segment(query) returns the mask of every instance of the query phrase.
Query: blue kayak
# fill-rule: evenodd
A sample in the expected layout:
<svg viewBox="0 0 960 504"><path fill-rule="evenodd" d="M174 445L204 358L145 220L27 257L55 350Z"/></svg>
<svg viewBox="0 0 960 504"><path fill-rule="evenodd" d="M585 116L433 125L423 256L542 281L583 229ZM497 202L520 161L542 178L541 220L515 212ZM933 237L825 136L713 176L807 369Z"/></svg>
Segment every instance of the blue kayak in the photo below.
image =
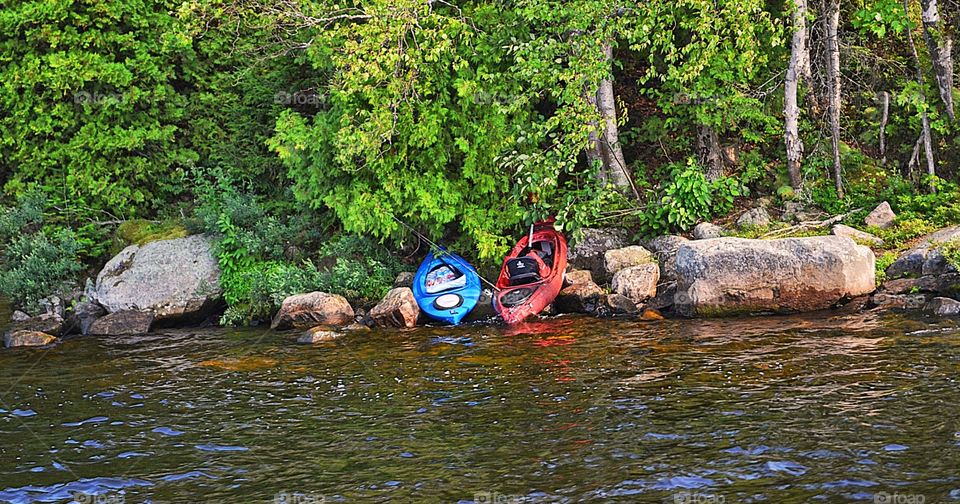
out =
<svg viewBox="0 0 960 504"><path fill-rule="evenodd" d="M455 325L459 324L478 303L481 292L480 278L475 268L459 255L441 249L436 255L431 251L422 262L413 280L413 291L415 299L423 312L433 319Z"/></svg>

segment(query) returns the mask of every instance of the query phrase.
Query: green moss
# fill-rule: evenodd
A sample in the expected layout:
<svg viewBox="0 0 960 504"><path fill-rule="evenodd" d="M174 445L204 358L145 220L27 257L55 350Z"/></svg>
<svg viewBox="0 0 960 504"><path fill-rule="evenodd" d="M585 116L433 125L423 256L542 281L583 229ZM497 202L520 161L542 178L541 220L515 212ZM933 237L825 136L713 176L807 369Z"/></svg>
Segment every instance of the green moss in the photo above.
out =
<svg viewBox="0 0 960 504"><path fill-rule="evenodd" d="M116 235L120 240L126 244L132 244L143 245L154 241L167 240L186 237L189 233L180 221L164 221L160 222L144 220L130 220L121 224L116 231Z"/></svg>

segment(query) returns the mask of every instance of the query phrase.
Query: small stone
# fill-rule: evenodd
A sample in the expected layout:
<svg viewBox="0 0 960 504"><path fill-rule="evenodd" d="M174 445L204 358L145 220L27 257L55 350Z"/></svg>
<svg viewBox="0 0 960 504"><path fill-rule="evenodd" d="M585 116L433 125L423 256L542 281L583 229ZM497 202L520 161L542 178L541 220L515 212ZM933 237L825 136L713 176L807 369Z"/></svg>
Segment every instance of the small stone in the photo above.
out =
<svg viewBox="0 0 960 504"><path fill-rule="evenodd" d="M907 295L909 294L895 295L879 293L872 296L872 304L879 310L918 310L923 308L927 303L927 296L920 294Z"/></svg>
<svg viewBox="0 0 960 504"><path fill-rule="evenodd" d="M831 234L839 236L845 236L850 238L859 243L871 246L881 247L884 245L884 241L875 235L841 224L836 224L832 229Z"/></svg>
<svg viewBox="0 0 960 504"><path fill-rule="evenodd" d="M307 330L307 331L298 338L297 343L304 344L313 344L333 341L343 336L343 334L326 325L322 325Z"/></svg>
<svg viewBox="0 0 960 504"><path fill-rule="evenodd" d="M416 274L412 272L400 272L397 276L393 285L396 289L398 287L403 287L412 288L414 279Z"/></svg>
<svg viewBox="0 0 960 504"><path fill-rule="evenodd" d="M591 272L588 270L570 270L565 273L564 280L564 285L567 286L585 283L593 283L593 278Z"/></svg>
<svg viewBox="0 0 960 504"><path fill-rule="evenodd" d="M148 333L154 320L152 313L127 310L109 314L95 320L91 325L89 329L89 333L95 335L119 336L122 335L136 335Z"/></svg>
<svg viewBox="0 0 960 504"><path fill-rule="evenodd" d="M873 210L864 220L865 224L869 226L875 226L882 229L890 227L894 222L897 216L892 210L888 202L884 201Z"/></svg>
<svg viewBox="0 0 960 504"><path fill-rule="evenodd" d="M956 316L960 315L960 301L944 297L936 297L928 303L925 309L933 313L938 316Z"/></svg>
<svg viewBox="0 0 960 504"><path fill-rule="evenodd" d="M368 326L359 322L355 322L341 329L344 332L368 332L372 329Z"/></svg>
<svg viewBox="0 0 960 504"><path fill-rule="evenodd" d="M695 240L703 240L723 237L724 231L721 227L708 222L703 222L696 225L693 230L693 236Z"/></svg>
<svg viewBox="0 0 960 504"><path fill-rule="evenodd" d="M22 330L16 330L4 334L4 344L6 348L32 346L45 346L53 343L57 341L56 337L52 335L38 331Z"/></svg>
<svg viewBox="0 0 960 504"><path fill-rule="evenodd" d="M619 271L613 276L612 288L616 293L624 296L630 299L635 303L641 303L655 296L657 291L657 285L659 281L659 265L652 263L648 263L642 265L630 267Z"/></svg>
<svg viewBox="0 0 960 504"><path fill-rule="evenodd" d="M557 297L554 302L556 310L561 313L591 313L596 310L604 294L603 290L593 282L574 284L562 290Z"/></svg>
<svg viewBox="0 0 960 504"><path fill-rule="evenodd" d="M658 310L651 308L645 308L641 314L640 319L646 321L655 321L664 320L665 318Z"/></svg>
<svg viewBox="0 0 960 504"><path fill-rule="evenodd" d="M410 288L401 287L393 289L370 311L369 315L377 326L383 327L412 328L416 326L420 313L420 309Z"/></svg>
<svg viewBox="0 0 960 504"><path fill-rule="evenodd" d="M643 264L652 263L653 257L651 253L643 247L638 245L634 245L616 249L609 250L604 253L604 267L607 277L612 279L615 274L623 269Z"/></svg>
<svg viewBox="0 0 960 504"><path fill-rule="evenodd" d="M749 228L762 228L770 225L770 217L766 209L762 207L758 207L750 210L741 215L736 222L737 227L742 229Z"/></svg>
<svg viewBox="0 0 960 504"><path fill-rule="evenodd" d="M19 310L15 310L11 316L11 322L25 322L31 319L31 315Z"/></svg>

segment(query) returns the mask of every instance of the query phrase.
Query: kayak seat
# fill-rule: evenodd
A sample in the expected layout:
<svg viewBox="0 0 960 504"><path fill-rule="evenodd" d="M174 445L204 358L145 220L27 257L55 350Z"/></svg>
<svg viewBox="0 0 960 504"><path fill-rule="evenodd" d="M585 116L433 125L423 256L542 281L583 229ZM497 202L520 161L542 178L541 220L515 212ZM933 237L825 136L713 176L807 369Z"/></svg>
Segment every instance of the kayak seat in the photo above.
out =
<svg viewBox="0 0 960 504"><path fill-rule="evenodd" d="M537 260L531 257L515 257L507 260L507 269L509 284L512 286L522 285L537 282L541 280L540 271L540 267Z"/></svg>

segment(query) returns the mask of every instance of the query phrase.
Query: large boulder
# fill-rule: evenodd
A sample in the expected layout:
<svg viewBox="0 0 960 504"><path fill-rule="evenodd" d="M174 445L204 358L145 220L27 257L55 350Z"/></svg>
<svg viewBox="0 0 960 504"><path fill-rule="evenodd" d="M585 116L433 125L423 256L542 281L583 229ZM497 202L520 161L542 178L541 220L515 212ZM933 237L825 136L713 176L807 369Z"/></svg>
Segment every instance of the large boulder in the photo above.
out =
<svg viewBox="0 0 960 504"><path fill-rule="evenodd" d="M136 335L148 333L155 319L152 313L130 310L125 310L112 313L96 319L89 327L89 334L96 335L114 336L129 335Z"/></svg>
<svg viewBox="0 0 960 504"><path fill-rule="evenodd" d="M13 330L4 334L4 346L8 348L16 347L35 346L44 346L49 345L57 341L57 337L40 331L22 330Z"/></svg>
<svg viewBox="0 0 960 504"><path fill-rule="evenodd" d="M591 313L597 310L603 301L604 291L591 281L587 282L577 283L563 289L554 301L554 306L559 313Z"/></svg>
<svg viewBox="0 0 960 504"><path fill-rule="evenodd" d="M271 328L281 330L294 328L305 329L321 325L328 325L343 326L354 322L355 313L350 304L343 296L321 292L312 292L288 297L283 301L280 309L272 321Z"/></svg>
<svg viewBox="0 0 960 504"><path fill-rule="evenodd" d="M924 275L938 275L957 271L948 263L940 252L939 247L944 243L960 239L960 225L939 230L922 238L917 245L901 254L896 261L887 268L886 273L887 277L893 279L905 277L918 277Z"/></svg>
<svg viewBox="0 0 960 504"><path fill-rule="evenodd" d="M765 312L793 312L817 310L831 307L841 300L867 294L875 290L875 258L872 250L840 235L772 240L756 240L729 238L691 242L682 246L677 255L678 282L675 309L684 316L707 316Z"/></svg>
<svg viewBox="0 0 960 504"><path fill-rule="evenodd" d="M390 290L386 296L370 311L369 315L376 325L382 327L412 328L416 326L420 313L420 309L410 288L401 287Z"/></svg>
<svg viewBox="0 0 960 504"><path fill-rule="evenodd" d="M892 210L888 202L884 201L868 214L864 221L867 226L874 226L883 229L890 227L896 221L896 215Z"/></svg>
<svg viewBox="0 0 960 504"><path fill-rule="evenodd" d="M648 250L638 244L621 248L609 250L604 253L604 275L602 281L611 281L616 274L620 271L627 268L644 264L648 264L653 262L653 256Z"/></svg>
<svg viewBox="0 0 960 504"><path fill-rule="evenodd" d="M624 296L630 299L635 303L641 303L646 301L656 295L660 271L658 265L653 263L642 264L642 265L629 267L619 271L614 275L612 283L612 288L616 293Z"/></svg>
<svg viewBox="0 0 960 504"><path fill-rule="evenodd" d="M598 282L604 282L610 280L604 278L604 253L609 250L621 248L630 244L629 236L626 230L615 228L587 228L580 231L580 237L568 251L568 264L575 269L590 270Z"/></svg>
<svg viewBox="0 0 960 504"><path fill-rule="evenodd" d="M94 288L93 299L111 313L131 310L149 312L158 321L200 321L221 305L220 269L214 255L212 238L206 235L196 235L178 239L157 241L140 246L132 244L110 260L99 274Z"/></svg>

